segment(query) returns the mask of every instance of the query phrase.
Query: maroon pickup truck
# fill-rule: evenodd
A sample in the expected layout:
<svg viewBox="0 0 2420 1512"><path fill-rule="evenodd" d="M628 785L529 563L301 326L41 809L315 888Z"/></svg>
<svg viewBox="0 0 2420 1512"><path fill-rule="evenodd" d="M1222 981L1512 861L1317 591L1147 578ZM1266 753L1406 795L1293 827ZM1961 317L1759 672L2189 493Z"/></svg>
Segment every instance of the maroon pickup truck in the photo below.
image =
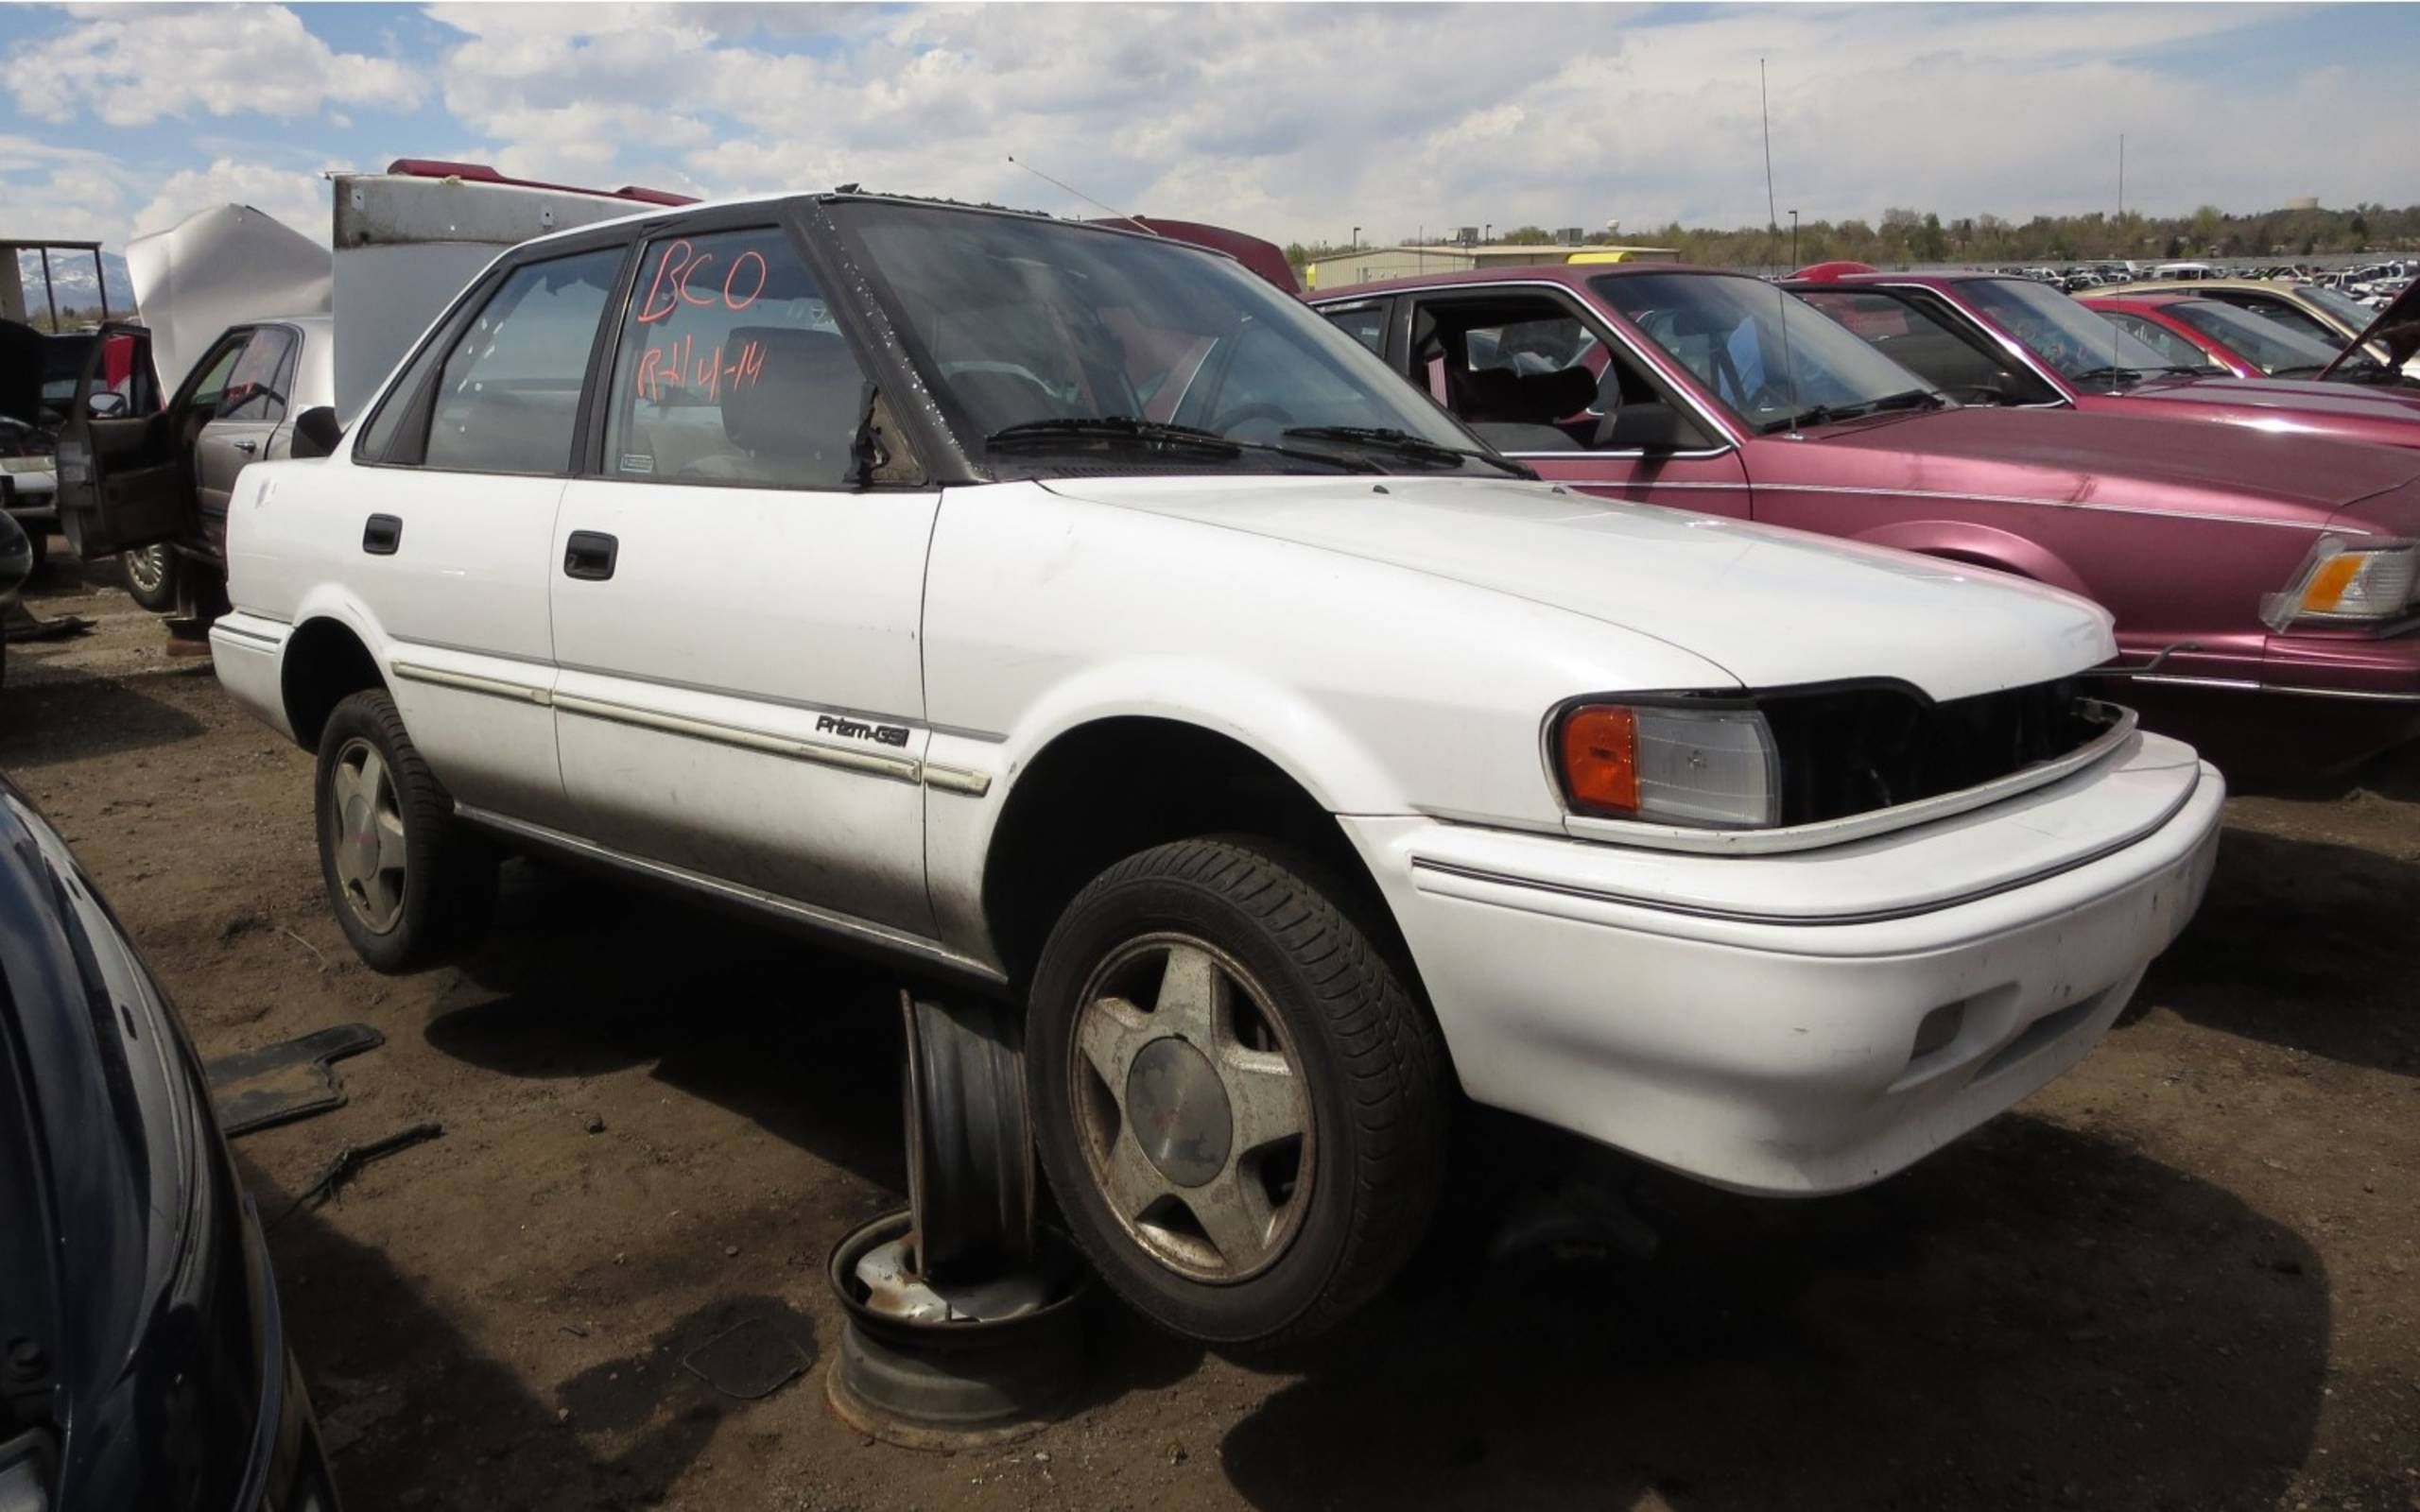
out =
<svg viewBox="0 0 2420 1512"><path fill-rule="evenodd" d="M1313 305L1502 451L1578 490L1817 531L2014 573L2087 594L2114 610L2123 655L2112 683L2155 725L2187 736L2240 771L2290 777L2333 771L2420 733L2420 453L2152 417L2186 408L2142 404L2122 414L1962 403L1775 285L1741 274L1647 265L1490 269L1318 292Z"/></svg>

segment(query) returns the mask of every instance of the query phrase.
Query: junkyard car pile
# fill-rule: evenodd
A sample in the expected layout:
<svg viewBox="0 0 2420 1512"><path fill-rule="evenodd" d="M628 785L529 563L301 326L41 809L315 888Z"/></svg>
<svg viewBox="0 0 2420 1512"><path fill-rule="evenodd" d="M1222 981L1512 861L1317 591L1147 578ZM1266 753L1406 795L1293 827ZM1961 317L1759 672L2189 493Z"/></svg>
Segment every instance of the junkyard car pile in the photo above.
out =
<svg viewBox="0 0 2420 1512"><path fill-rule="evenodd" d="M181 462L256 379L295 426L313 336L245 369L267 323L182 380L157 412L74 406L68 516L88 553L176 538L220 553L230 606L209 631L219 678L237 701L316 755L318 848L335 917L364 961L398 972L443 959L483 922L503 852L557 853L718 900L1026 1008L1025 1068L1041 1162L1071 1234L1119 1296L1166 1327L1206 1341L1265 1345L1316 1334L1384 1285L1429 1220L1454 1091L1737 1191L1829 1193L1884 1178L2008 1108L2083 1057L2196 907L2212 868L2224 780L2179 734L2251 769L2331 769L2410 739L2420 706L2420 409L2389 386L2201 380L2038 281L1824 272L1793 285L1668 266L1499 269L1295 296L1183 235L851 192L650 209L520 244L461 290L341 435L214 475Z"/></svg>

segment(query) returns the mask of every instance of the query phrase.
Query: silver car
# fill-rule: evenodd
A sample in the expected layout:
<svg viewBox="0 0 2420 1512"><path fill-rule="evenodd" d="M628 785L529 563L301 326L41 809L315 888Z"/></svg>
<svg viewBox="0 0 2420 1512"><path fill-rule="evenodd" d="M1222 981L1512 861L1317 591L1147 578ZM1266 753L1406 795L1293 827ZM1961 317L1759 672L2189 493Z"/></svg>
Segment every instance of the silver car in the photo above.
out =
<svg viewBox="0 0 2420 1512"><path fill-rule="evenodd" d="M131 594L150 610L210 615L223 597L226 510L236 475L252 461L296 455L297 436L334 438L333 321L326 314L270 318L231 327L208 349L164 406L154 405L141 380L123 391L100 387L89 369L59 451L60 524L86 560L120 551ZM94 462L107 474L114 531L100 534ZM111 327L137 338L136 373L149 373L148 334L135 327Z"/></svg>

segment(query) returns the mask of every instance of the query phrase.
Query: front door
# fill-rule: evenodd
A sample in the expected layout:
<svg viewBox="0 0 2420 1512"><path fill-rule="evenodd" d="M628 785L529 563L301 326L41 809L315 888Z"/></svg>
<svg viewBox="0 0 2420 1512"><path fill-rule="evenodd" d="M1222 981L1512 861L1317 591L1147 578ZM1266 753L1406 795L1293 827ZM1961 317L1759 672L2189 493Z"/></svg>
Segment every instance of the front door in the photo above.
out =
<svg viewBox="0 0 2420 1512"><path fill-rule="evenodd" d="M197 403L189 391L169 407L161 405L151 360L149 334L138 326L109 325L90 347L56 451L60 528L79 557L91 561L186 532L192 521L191 478L182 442L184 418ZM210 352L189 386L224 373L242 345L241 334L231 334ZM130 351L131 364L125 378L113 385L107 377L112 356L123 358Z"/></svg>
<svg viewBox="0 0 2420 1512"><path fill-rule="evenodd" d="M1690 401L1655 374L1614 331L1559 286L1535 285L1458 285L1449 291L1414 296L1392 338L1406 375L1499 450L1531 467L1546 480L1601 496L1746 519L1752 504L1746 472L1736 447Z"/></svg>
<svg viewBox="0 0 2420 1512"><path fill-rule="evenodd" d="M596 472L566 487L552 552L557 721L563 779L585 837L631 854L854 919L928 936L933 927L924 875L921 765L926 740L919 628L925 552L940 495L933 490L860 489L854 443L870 394L862 367L826 307L823 292L783 230L766 226L661 238L644 248L611 361Z"/></svg>

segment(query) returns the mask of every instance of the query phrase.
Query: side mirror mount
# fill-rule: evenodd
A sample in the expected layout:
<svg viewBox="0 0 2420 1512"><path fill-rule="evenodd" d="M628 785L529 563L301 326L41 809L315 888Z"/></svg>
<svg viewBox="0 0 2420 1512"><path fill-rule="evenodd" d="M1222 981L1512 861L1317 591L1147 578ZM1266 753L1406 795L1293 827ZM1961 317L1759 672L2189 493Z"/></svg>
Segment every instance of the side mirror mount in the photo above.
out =
<svg viewBox="0 0 2420 1512"><path fill-rule="evenodd" d="M125 395L112 390L102 389L89 394L86 403L86 411L89 419L117 419L127 413L128 402Z"/></svg>
<svg viewBox="0 0 2420 1512"><path fill-rule="evenodd" d="M289 455L298 458L324 457L331 455L342 438L343 430L332 406L320 405L304 411L295 420Z"/></svg>

